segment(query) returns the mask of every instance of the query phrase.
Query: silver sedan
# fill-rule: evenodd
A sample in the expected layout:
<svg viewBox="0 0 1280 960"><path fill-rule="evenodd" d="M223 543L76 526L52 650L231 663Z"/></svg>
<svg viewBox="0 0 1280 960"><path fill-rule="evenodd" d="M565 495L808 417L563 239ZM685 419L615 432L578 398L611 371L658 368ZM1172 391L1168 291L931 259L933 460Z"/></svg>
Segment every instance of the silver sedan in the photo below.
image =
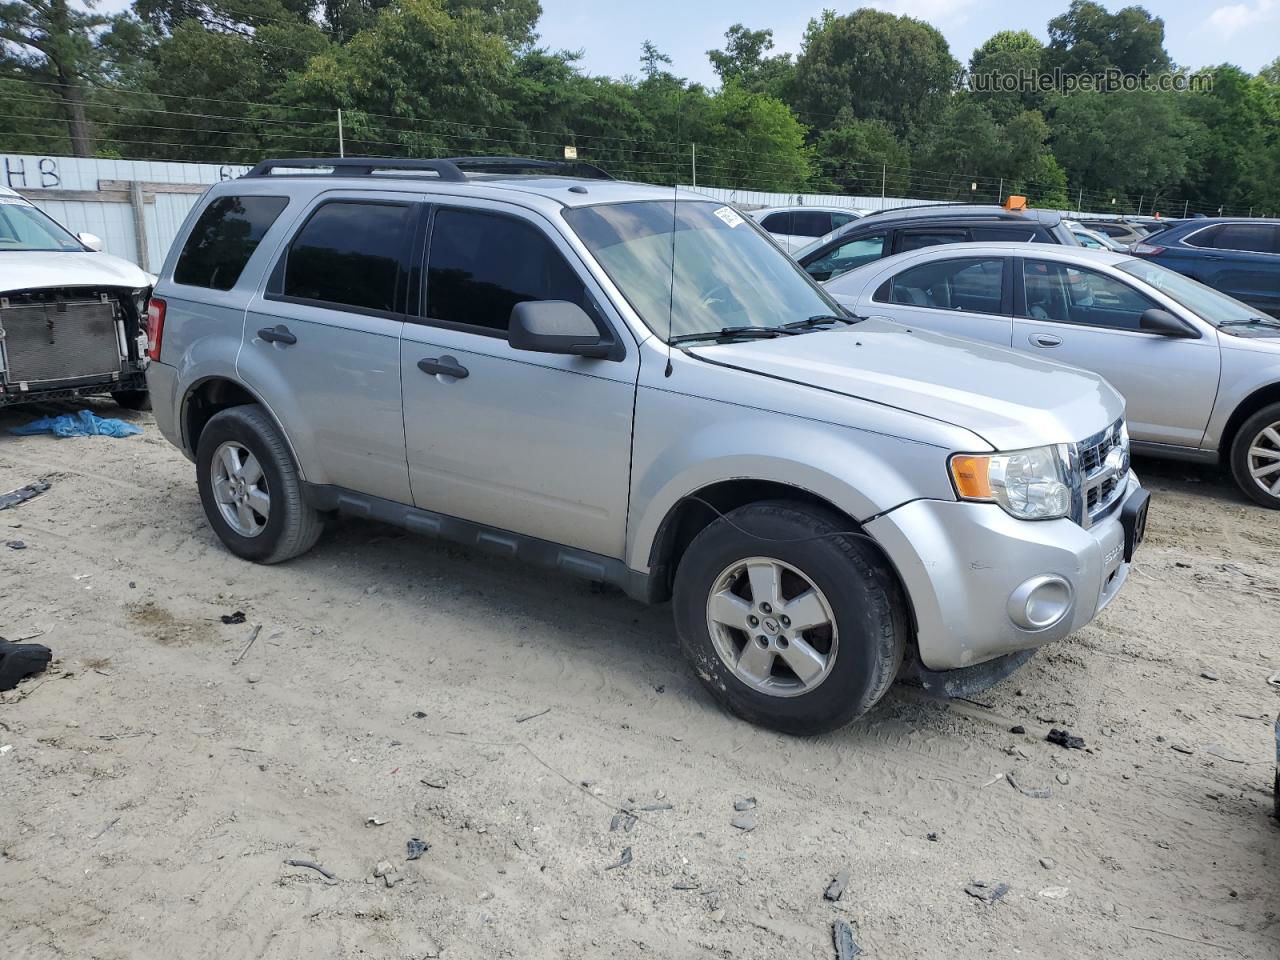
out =
<svg viewBox="0 0 1280 960"><path fill-rule="evenodd" d="M1265 507L1280 509L1280 320L1159 265L1121 253L1062 246L1003 243L966 243L932 246L877 260L832 279L825 286L844 305L860 316L876 316L969 339L989 342L1102 374L1126 397L1129 428L1135 450L1155 456L1228 465L1244 494ZM957 351L956 364L968 362L963 351Z"/></svg>

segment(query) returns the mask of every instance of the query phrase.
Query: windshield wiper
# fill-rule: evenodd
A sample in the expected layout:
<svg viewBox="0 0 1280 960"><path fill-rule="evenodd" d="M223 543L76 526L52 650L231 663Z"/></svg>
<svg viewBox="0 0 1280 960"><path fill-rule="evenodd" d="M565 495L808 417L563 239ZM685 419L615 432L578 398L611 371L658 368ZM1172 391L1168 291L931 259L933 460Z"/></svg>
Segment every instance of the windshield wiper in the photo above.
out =
<svg viewBox="0 0 1280 960"><path fill-rule="evenodd" d="M676 344L711 339L715 340L741 338L753 339L770 338L787 335L794 335L797 331L780 327L733 326L714 330L679 335L669 338L669 344Z"/></svg>
<svg viewBox="0 0 1280 960"><path fill-rule="evenodd" d="M782 324L780 328L788 330L802 330L811 329L835 322L843 323L849 325L859 322L861 318L829 314L811 316L806 319Z"/></svg>
<svg viewBox="0 0 1280 960"><path fill-rule="evenodd" d="M1220 328L1240 326L1248 326L1257 325L1275 327L1280 327L1280 320L1269 316L1257 316L1246 319L1237 319L1224 321L1218 325Z"/></svg>

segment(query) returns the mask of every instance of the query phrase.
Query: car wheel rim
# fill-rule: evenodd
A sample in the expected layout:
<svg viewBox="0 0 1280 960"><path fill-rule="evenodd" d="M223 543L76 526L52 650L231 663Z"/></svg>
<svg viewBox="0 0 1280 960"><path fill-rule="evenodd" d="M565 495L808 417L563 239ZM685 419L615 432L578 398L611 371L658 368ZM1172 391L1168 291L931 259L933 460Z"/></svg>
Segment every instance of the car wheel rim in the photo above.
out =
<svg viewBox="0 0 1280 960"><path fill-rule="evenodd" d="M1247 460L1250 474L1259 487L1270 496L1280 497L1280 420L1260 430L1249 447Z"/></svg>
<svg viewBox="0 0 1280 960"><path fill-rule="evenodd" d="M754 690L775 697L794 697L811 692L827 679L837 658L838 634L831 605L819 587L804 573L785 562L765 557L753 557L730 564L716 577L707 599L707 625L716 653L737 679Z"/></svg>
<svg viewBox="0 0 1280 960"><path fill-rule="evenodd" d="M258 460L244 445L234 441L226 441L215 450L210 467L213 495L221 516L236 534L248 538L258 536L265 528L270 514L271 500L265 476Z"/></svg>

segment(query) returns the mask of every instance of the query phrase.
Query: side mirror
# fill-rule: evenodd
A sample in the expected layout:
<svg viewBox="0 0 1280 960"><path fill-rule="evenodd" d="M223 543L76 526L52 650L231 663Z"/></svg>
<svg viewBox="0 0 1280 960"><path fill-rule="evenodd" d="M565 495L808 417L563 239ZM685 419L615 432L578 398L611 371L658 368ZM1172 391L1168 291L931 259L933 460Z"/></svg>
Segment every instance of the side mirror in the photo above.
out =
<svg viewBox="0 0 1280 960"><path fill-rule="evenodd" d="M508 343L515 349L546 353L601 359L608 359L613 353L614 344L602 337L595 323L581 307L569 301L524 301L515 305L511 312L508 333Z"/></svg>
<svg viewBox="0 0 1280 960"><path fill-rule="evenodd" d="M1139 329L1143 331L1169 337L1182 338L1199 338L1199 334L1167 310L1152 307L1140 315Z"/></svg>
<svg viewBox="0 0 1280 960"><path fill-rule="evenodd" d="M103 240L96 235L88 232L81 232L76 235L78 240L92 251L99 252L103 249Z"/></svg>

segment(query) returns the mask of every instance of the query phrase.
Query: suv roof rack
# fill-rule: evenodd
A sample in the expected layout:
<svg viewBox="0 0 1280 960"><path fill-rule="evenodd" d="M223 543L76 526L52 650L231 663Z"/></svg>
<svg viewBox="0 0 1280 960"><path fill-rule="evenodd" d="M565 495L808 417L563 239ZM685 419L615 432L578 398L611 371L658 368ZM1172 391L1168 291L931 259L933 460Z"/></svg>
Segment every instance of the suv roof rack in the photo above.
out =
<svg viewBox="0 0 1280 960"><path fill-rule="evenodd" d="M368 157L284 158L263 160L246 173L245 177L270 177L276 170L305 171L300 175L373 176L377 171L435 173L440 180L465 183L468 173L499 173L542 172L589 179L615 179L596 165L579 161L560 161L513 157L461 157L440 159Z"/></svg>

